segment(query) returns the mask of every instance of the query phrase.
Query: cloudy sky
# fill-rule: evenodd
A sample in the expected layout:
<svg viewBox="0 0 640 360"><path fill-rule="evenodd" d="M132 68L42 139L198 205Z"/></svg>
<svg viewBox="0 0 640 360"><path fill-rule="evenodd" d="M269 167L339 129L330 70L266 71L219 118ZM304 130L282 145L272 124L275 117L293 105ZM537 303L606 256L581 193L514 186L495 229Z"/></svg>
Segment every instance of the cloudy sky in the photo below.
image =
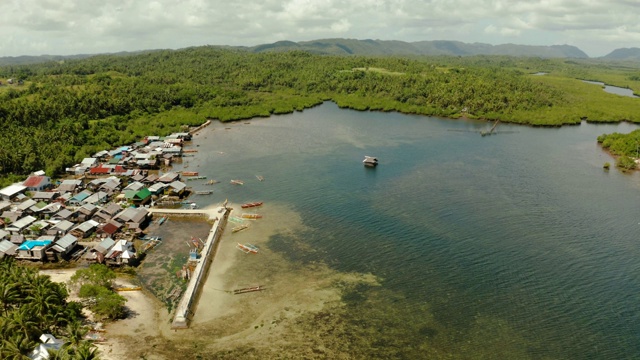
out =
<svg viewBox="0 0 640 360"><path fill-rule="evenodd" d="M511 43L537 45L575 45L592 57L602 56L620 47L640 47L640 0L357 0L251 0L235 1L213 0L0 0L0 56L37 55L66 55L183 47L203 45L254 45L282 40L298 41L340 37L345 38L413 41L430 40L453 40L494 44Z"/></svg>

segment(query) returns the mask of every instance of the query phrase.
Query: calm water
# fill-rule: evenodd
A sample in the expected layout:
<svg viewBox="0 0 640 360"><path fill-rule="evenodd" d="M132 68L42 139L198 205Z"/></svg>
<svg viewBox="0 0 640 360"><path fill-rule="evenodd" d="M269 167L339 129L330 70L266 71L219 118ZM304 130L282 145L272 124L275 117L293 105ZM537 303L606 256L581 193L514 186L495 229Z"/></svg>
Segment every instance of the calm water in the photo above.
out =
<svg viewBox="0 0 640 360"><path fill-rule="evenodd" d="M634 98L638 98L638 96L633 93L633 90L609 85L605 85L605 84L601 82L589 81L584 81L591 84L593 84L603 86L603 90L606 92L613 94L624 96L632 97Z"/></svg>
<svg viewBox="0 0 640 360"><path fill-rule="evenodd" d="M389 299L389 316L432 317L439 330L427 329L416 334L416 343L420 337L445 337L452 353L479 339L489 351L517 342L518 358L613 359L640 358L640 176L603 171L602 164L614 161L600 150L595 140L602 133L633 131L636 127L629 124L611 125L583 124L579 126L547 129L500 125L498 135L482 137L478 131L490 128L488 123L386 113L359 112L340 109L329 103L304 112L234 124L213 124L197 141L200 153L187 166L220 181L212 195L192 198L203 205L228 199L238 203L257 200L286 203L299 212L310 231L296 235L319 250L296 260L323 260L339 271L371 272L383 279L383 289L403 300ZM361 161L365 154L379 157L380 165L375 169L363 168ZM273 249L287 253L286 239L275 236L270 243ZM229 179L244 179L245 186L230 186ZM258 184L255 174L265 176L265 181ZM196 189L207 187L192 183Z"/></svg>

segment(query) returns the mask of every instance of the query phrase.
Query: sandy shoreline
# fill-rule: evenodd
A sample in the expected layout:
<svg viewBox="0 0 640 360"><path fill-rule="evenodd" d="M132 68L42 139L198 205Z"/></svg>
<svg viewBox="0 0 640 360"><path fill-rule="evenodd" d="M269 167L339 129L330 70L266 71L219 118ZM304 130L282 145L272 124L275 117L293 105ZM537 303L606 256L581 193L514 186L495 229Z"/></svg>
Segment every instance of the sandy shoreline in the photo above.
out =
<svg viewBox="0 0 640 360"><path fill-rule="evenodd" d="M321 264L311 264L303 265L286 260L281 254L270 250L268 246L269 239L273 234L293 232L302 228L300 217L286 208L267 204L259 210L266 218L248 222L249 228L237 233L232 233L233 224L229 223L222 236L197 301L188 329L176 331L169 329L173 314L169 314L165 305L146 290L120 292L126 299L130 317L104 325L106 342L98 344L103 359L183 359L185 350L196 354L217 354L229 358L240 357L248 351L254 355L276 354L283 349L295 348L294 353L304 352L307 340L299 329L302 319L329 307L336 309L341 307L341 292L336 284L351 284L364 283L376 286L377 282L373 276L357 274L340 274ZM50 275L53 281L66 282L75 270L48 270L41 273ZM258 254L246 254L236 248L237 243L248 243L256 244L260 249ZM267 290L237 295L233 295L232 289L261 285ZM119 277L116 282L120 287L133 285L133 280ZM240 208L239 204L229 204L235 209L229 216L238 216ZM304 244L296 244L305 252ZM177 218L171 222L180 222Z"/></svg>

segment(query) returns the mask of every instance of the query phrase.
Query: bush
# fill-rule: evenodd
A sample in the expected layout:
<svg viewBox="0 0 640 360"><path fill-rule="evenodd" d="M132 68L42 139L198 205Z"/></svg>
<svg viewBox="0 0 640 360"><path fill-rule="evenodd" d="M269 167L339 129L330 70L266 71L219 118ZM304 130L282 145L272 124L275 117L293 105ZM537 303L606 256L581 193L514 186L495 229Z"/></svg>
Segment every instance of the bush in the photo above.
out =
<svg viewBox="0 0 640 360"><path fill-rule="evenodd" d="M94 285L104 287L108 289L112 289L114 279L115 281L116 276L115 272L105 265L101 264L91 264L89 268L78 270L71 278L70 282L72 286L81 287L86 284Z"/></svg>
<svg viewBox="0 0 640 360"><path fill-rule="evenodd" d="M75 286L79 287L78 296L88 300L90 310L99 318L113 320L123 317L125 314L125 306L126 299L118 294L113 289L113 282L116 277L115 272L106 266L101 264L92 264L89 268L79 270L71 277L71 284Z"/></svg>
<svg viewBox="0 0 640 360"><path fill-rule="evenodd" d="M634 159L628 156L620 156L617 160L616 166L621 169L626 170L632 170L636 168L636 164Z"/></svg>

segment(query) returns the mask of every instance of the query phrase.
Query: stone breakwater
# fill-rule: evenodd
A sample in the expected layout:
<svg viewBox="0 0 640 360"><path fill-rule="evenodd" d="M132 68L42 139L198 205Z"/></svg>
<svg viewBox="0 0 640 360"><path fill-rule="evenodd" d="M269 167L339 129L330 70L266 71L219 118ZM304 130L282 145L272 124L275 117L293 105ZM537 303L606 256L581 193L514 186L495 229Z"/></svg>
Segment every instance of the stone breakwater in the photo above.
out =
<svg viewBox="0 0 640 360"><path fill-rule="evenodd" d="M211 209L184 210L178 209L149 209L152 214L161 214L173 216L208 216L210 220L213 220L213 224L200 255L198 262L191 276L186 289L177 307L172 324L172 329L183 329L188 327L189 314L193 314L191 309L195 306L198 294L212 260L212 256L226 225L227 219L230 209L226 207L222 206L217 208Z"/></svg>

